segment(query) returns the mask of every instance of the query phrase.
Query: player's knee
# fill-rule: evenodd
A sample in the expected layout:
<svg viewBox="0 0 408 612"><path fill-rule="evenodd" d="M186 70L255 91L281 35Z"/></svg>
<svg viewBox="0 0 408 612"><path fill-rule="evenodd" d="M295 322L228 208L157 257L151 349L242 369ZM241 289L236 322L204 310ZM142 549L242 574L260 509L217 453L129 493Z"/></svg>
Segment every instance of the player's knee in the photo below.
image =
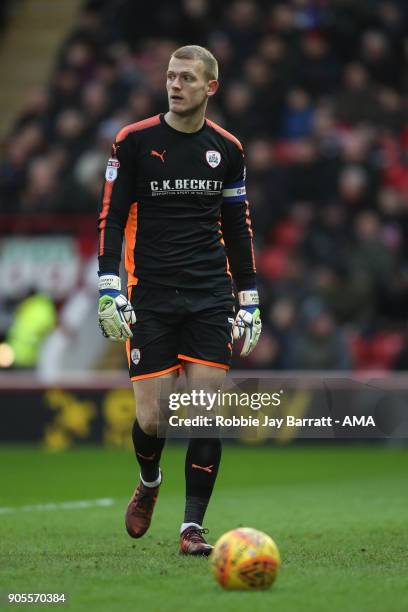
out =
<svg viewBox="0 0 408 612"><path fill-rule="evenodd" d="M157 423L151 421L143 422L142 420L142 423L139 422L141 428L147 436L153 436L151 437L157 436Z"/></svg>
<svg viewBox="0 0 408 612"><path fill-rule="evenodd" d="M142 430L148 435L157 435L157 431L158 427L161 397L168 394L174 386L175 376L158 380L157 378L135 381L133 385L136 404L136 416Z"/></svg>
<svg viewBox="0 0 408 612"><path fill-rule="evenodd" d="M153 436L157 434L157 411L153 410L149 411L145 406L145 409L137 409L137 418L140 427L144 432L147 435Z"/></svg>

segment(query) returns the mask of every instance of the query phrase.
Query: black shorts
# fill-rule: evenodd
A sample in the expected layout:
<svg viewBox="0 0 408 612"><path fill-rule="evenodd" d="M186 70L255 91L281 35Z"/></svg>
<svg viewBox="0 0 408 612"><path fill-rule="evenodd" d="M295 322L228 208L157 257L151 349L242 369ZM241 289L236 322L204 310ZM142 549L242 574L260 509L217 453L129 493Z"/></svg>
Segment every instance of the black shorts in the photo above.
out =
<svg viewBox="0 0 408 612"><path fill-rule="evenodd" d="M130 379L134 380L156 376L181 368L184 361L194 362L226 369L230 367L232 347L232 326L234 319L235 303L234 296L224 290L216 290L157 288L150 288L137 285L131 288L130 299L136 314L137 322L132 327L133 337L127 341L127 349Z"/></svg>

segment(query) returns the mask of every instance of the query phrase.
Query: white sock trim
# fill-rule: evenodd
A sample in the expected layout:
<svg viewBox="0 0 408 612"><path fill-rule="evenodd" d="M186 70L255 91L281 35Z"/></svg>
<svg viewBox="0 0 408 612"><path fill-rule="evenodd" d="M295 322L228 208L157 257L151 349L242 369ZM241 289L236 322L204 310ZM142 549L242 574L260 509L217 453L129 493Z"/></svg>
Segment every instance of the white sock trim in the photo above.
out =
<svg viewBox="0 0 408 612"><path fill-rule="evenodd" d="M180 533L181 534L189 527L194 526L200 529L202 529L202 526L196 523L192 522L187 522L189 523L183 523L181 524Z"/></svg>
<svg viewBox="0 0 408 612"><path fill-rule="evenodd" d="M141 483L142 481L143 485L149 488L153 488L158 486L161 484L162 478L162 474L160 468L159 469L159 475L157 479L156 480L152 482L148 482L143 479L141 473L140 475Z"/></svg>

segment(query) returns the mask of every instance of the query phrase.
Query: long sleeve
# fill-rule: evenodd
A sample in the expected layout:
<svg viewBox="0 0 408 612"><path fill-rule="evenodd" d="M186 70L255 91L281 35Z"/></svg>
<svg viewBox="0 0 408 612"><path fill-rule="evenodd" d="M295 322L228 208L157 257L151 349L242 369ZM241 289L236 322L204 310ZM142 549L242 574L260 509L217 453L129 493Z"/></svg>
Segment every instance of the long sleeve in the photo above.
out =
<svg viewBox="0 0 408 612"><path fill-rule="evenodd" d="M112 147L112 152L106 169L105 180L99 211L98 227L99 233L99 266L100 272L108 272L118 274L121 258L124 230L134 196L134 182L128 138L116 142Z"/></svg>
<svg viewBox="0 0 408 612"><path fill-rule="evenodd" d="M252 237L252 233L248 200L243 202L238 202L233 205L226 203L222 204L222 231L228 258L233 278L239 291L256 288L256 271Z"/></svg>
<svg viewBox="0 0 408 612"><path fill-rule="evenodd" d="M231 178L224 186L223 193L223 203L221 209L221 227L226 250L233 278L238 291L256 288L256 269L252 237L253 237L248 199L246 199L245 178L245 169L242 151L237 151L237 160L232 171Z"/></svg>

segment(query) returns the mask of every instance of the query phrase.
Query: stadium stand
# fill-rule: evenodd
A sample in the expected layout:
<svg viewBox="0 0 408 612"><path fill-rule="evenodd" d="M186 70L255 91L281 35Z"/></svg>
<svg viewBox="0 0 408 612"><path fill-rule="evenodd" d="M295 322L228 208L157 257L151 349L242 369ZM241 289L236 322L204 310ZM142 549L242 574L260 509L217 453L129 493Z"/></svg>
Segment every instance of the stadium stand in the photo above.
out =
<svg viewBox="0 0 408 612"><path fill-rule="evenodd" d="M246 147L248 184L255 233L264 330L257 349L245 363L235 356L235 367L282 370L388 370L403 365L407 349L408 275L408 37L408 5L402 0L362 2L358 0L291 0L286 2L239 0L217 3L208 0L144 3L92 0L86 3L58 54L49 83L26 95L23 109L3 143L0 165L0 233L40 231L79 236L80 254L84 261L93 251L95 236L92 226L111 140L123 125L165 110L164 72L170 52L181 44L196 43L208 46L220 61L221 90L209 108L209 116L239 137ZM19 295L0 318L1 333L5 338ZM56 299L59 307L66 295Z"/></svg>

